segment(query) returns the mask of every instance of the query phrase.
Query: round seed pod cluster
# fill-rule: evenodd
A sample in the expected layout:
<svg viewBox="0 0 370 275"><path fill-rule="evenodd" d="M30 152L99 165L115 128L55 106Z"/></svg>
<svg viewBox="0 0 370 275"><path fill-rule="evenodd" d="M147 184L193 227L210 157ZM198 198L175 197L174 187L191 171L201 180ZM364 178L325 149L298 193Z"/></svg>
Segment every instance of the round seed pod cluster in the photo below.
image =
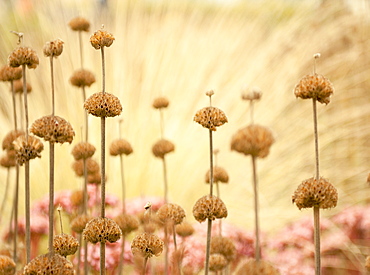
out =
<svg viewBox="0 0 370 275"><path fill-rule="evenodd" d="M305 208L318 207L322 209L334 208L337 204L338 198L338 194L336 188L327 180L321 177L319 182L313 177L303 181L298 187L294 193L292 197L292 202L296 204L299 209Z"/></svg>
<svg viewBox="0 0 370 275"><path fill-rule="evenodd" d="M12 258L8 257L10 256L0 255L0 274L5 275L11 275L15 274L16 270L16 265Z"/></svg>
<svg viewBox="0 0 370 275"><path fill-rule="evenodd" d="M10 54L8 58L8 62L9 66L14 67L18 67L24 65L25 65L30 69L34 69L38 66L39 62L39 58L34 50L28 47L18 47Z"/></svg>
<svg viewBox="0 0 370 275"><path fill-rule="evenodd" d="M134 256L140 256L144 258L149 258L153 256L158 256L162 253L164 245L164 242L157 236L153 234L145 232L136 236L133 240L131 244L131 249Z"/></svg>
<svg viewBox="0 0 370 275"><path fill-rule="evenodd" d="M112 142L110 146L110 155L115 156L125 154L123 155L128 155L132 153L133 151L132 147L129 142L124 139L117 139Z"/></svg>
<svg viewBox="0 0 370 275"><path fill-rule="evenodd" d="M229 179L229 176L227 172L224 168L218 166L214 166L213 169L213 181L216 182L228 183ZM210 170L208 170L205 177L205 181L206 183L210 183Z"/></svg>
<svg viewBox="0 0 370 275"><path fill-rule="evenodd" d="M14 92L17 93L23 93L23 81L21 80L17 80L13 82ZM32 87L30 83L27 82L26 85L26 92L29 93L32 91Z"/></svg>
<svg viewBox="0 0 370 275"><path fill-rule="evenodd" d="M194 121L200 124L204 127L209 129L213 131L216 131L216 127L217 127L221 126L227 122L228 122L228 120L224 112L218 108L214 107L205 107L198 111L197 112L194 117Z"/></svg>
<svg viewBox="0 0 370 275"><path fill-rule="evenodd" d="M76 238L71 235L65 234L62 234L54 236L53 242L54 252L58 254L65 257L69 255L74 255L76 252L79 246L79 244Z"/></svg>
<svg viewBox="0 0 370 275"><path fill-rule="evenodd" d="M88 175L92 175L99 174L100 170L100 166L99 165L94 159L89 158L87 159L86 160L86 167ZM80 160L73 162L72 167L75 172L77 176L82 177L84 174L84 168L83 159L80 159Z"/></svg>
<svg viewBox="0 0 370 275"><path fill-rule="evenodd" d="M304 76L294 88L294 92L295 96L304 99L313 99L319 101L320 103L327 104L330 102L330 98L334 91L334 87L330 80L323 76L318 74L308 75Z"/></svg>
<svg viewBox="0 0 370 275"><path fill-rule="evenodd" d="M27 140L25 135L20 135L14 142L14 147L16 154L16 158L17 162L19 165L23 165L26 161L28 161L37 157L41 157L41 153L44 147L41 141L37 138L32 136L28 136L28 140Z"/></svg>
<svg viewBox="0 0 370 275"><path fill-rule="evenodd" d="M28 263L24 268L23 274L26 275L44 274L63 275L74 275L74 269L72 263L62 256L58 254L51 255L47 254L43 254L38 256Z"/></svg>
<svg viewBox="0 0 370 275"><path fill-rule="evenodd" d="M94 154L96 150L95 146L88 142L78 142L80 143L76 144L72 150L72 154L75 160L87 159L92 157Z"/></svg>
<svg viewBox="0 0 370 275"><path fill-rule="evenodd" d="M245 100L252 101L261 99L262 95L262 93L259 88L255 88L257 87L253 88L252 89L252 90L246 93L243 93L242 95L242 99Z"/></svg>
<svg viewBox="0 0 370 275"><path fill-rule="evenodd" d="M74 191L73 191L70 197L70 201L73 206L77 207L82 206L83 202L83 198L84 192L83 190L76 190Z"/></svg>
<svg viewBox="0 0 370 275"><path fill-rule="evenodd" d="M175 149L175 148L174 144L170 141L165 139L161 139L154 144L152 148L152 151L155 157L162 158L167 154L174 151Z"/></svg>
<svg viewBox="0 0 370 275"><path fill-rule="evenodd" d="M85 101L84 106L85 109L88 113L98 117L114 117L120 115L122 111L122 106L118 98L112 94L108 93L98 92L100 93L95 93L91 96Z"/></svg>
<svg viewBox="0 0 370 275"><path fill-rule="evenodd" d="M80 70L75 71L70 78L70 83L74 86L79 87L83 87L87 86L90 87L93 83L97 82L93 73L87 70L83 69L78 69Z"/></svg>
<svg viewBox="0 0 370 275"><path fill-rule="evenodd" d="M88 32L90 29L90 22L86 19L82 17L78 16L70 20L68 24L73 31L83 31Z"/></svg>
<svg viewBox="0 0 370 275"><path fill-rule="evenodd" d="M184 209L180 206L176 204L170 203L166 203L159 208L156 214L159 220L163 223L171 222L172 223L176 225L182 223L182 222L186 215Z"/></svg>
<svg viewBox="0 0 370 275"><path fill-rule="evenodd" d="M169 100L167 98L163 97L160 97L156 98L153 102L152 106L156 109L167 108L169 104Z"/></svg>
<svg viewBox="0 0 370 275"><path fill-rule="evenodd" d="M102 30L97 30L90 38L90 42L93 47L97 50L101 49L103 47L110 47L115 39L113 35L112 34Z"/></svg>
<svg viewBox="0 0 370 275"><path fill-rule="evenodd" d="M9 168L16 166L16 154L14 150L7 150L5 155L0 158L0 164L2 167Z"/></svg>
<svg viewBox="0 0 370 275"><path fill-rule="evenodd" d="M228 214L227 209L225 205L221 199L215 196L207 195L201 198L197 201L193 207L193 215L195 219L199 222L203 222L207 219L213 220L217 219L226 218Z"/></svg>
<svg viewBox="0 0 370 275"><path fill-rule="evenodd" d="M83 231L83 238L89 242L94 244L99 242L102 243L110 242L111 243L115 242L120 239L122 233L119 227L116 222L111 219L107 218L98 217L91 220L87 223L85 228Z"/></svg>
<svg viewBox="0 0 370 275"><path fill-rule="evenodd" d="M25 132L20 130L11 130L3 139L2 145L2 149L5 150L14 150L14 146L13 142L20 136L25 134Z"/></svg>
<svg viewBox="0 0 370 275"><path fill-rule="evenodd" d="M262 158L266 157L269 153L271 145L273 144L275 140L271 131L267 128L259 125L253 124L241 129L235 134L233 135L231 143L231 150L233 150L246 155L250 155L256 157Z"/></svg>
<svg viewBox="0 0 370 275"><path fill-rule="evenodd" d="M215 253L216 254L211 254L209 260L209 270L215 272L223 270L228 264L228 262L226 258L221 254ZM248 274L247 272L246 274Z"/></svg>
<svg viewBox="0 0 370 275"><path fill-rule="evenodd" d="M194 232L195 230L191 224L187 222L182 222L182 223L177 225L175 229L177 235L178 235L182 237L186 237L191 236Z"/></svg>
<svg viewBox="0 0 370 275"><path fill-rule="evenodd" d="M91 220L90 216L83 214L75 217L71 222L70 227L71 225L71 230L77 233L81 234L85 228L87 223Z"/></svg>
<svg viewBox="0 0 370 275"><path fill-rule="evenodd" d="M237 275L243 275L247 274L254 275L266 275L264 274L273 275L280 275L280 272L268 262L264 260L261 260L257 261L254 259L249 259L240 266L236 274Z"/></svg>
<svg viewBox="0 0 370 275"><path fill-rule="evenodd" d="M6 65L0 69L0 81L10 81L19 80L22 76L22 68L18 67L13 67Z"/></svg>
<svg viewBox="0 0 370 275"><path fill-rule="evenodd" d="M234 244L232 240L229 238L221 236L215 236L211 238L210 254L214 254L215 253L222 254L228 262L232 261L235 258L236 254L236 249Z"/></svg>
<svg viewBox="0 0 370 275"><path fill-rule="evenodd" d="M124 213L121 214L114 218L114 220L118 225L120 228L122 232L122 235L126 235L133 231L137 230L139 226L139 222L138 219L131 215Z"/></svg>
<svg viewBox="0 0 370 275"><path fill-rule="evenodd" d="M58 39L55 39L57 40L46 42L46 44L44 46L43 51L44 55L48 57L56 57L60 55L63 51L63 46L64 42L62 40Z"/></svg>

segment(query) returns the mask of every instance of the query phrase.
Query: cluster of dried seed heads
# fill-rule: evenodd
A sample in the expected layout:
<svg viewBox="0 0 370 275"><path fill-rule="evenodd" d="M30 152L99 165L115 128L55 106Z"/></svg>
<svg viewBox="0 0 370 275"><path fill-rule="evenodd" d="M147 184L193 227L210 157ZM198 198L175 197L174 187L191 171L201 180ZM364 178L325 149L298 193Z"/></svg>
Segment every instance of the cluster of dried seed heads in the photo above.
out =
<svg viewBox="0 0 370 275"><path fill-rule="evenodd" d="M114 36L106 31L102 30L97 30L90 38L90 42L93 47L98 50L102 48L103 47L110 47L115 39Z"/></svg>
<svg viewBox="0 0 370 275"><path fill-rule="evenodd" d="M71 28L72 30L77 31L83 31L88 32L90 28L90 22L86 19L82 17L76 17L72 19L71 19L68 24Z"/></svg>
<svg viewBox="0 0 370 275"><path fill-rule="evenodd" d="M98 163L93 159L89 158L87 159L86 160L86 165L87 173L88 175L92 175L100 172L100 167ZM84 163L83 159L80 159L80 160L73 162L72 167L75 172L77 176L81 177L84 176Z"/></svg>
<svg viewBox="0 0 370 275"><path fill-rule="evenodd" d="M74 275L74 268L71 262L64 257L58 254L51 255L49 254L44 254L36 257L24 267L23 274L26 275L47 275L51 274L56 275Z"/></svg>
<svg viewBox="0 0 370 275"><path fill-rule="evenodd" d="M194 228L190 223L186 222L182 222L182 223L177 225L175 231L176 229L176 234L182 237L186 237L190 236L194 233L195 229Z"/></svg>
<svg viewBox="0 0 370 275"><path fill-rule="evenodd" d="M84 105L85 111L86 109L88 113L98 117L114 117L119 115L122 111L122 106L119 99L115 96L113 94L100 92L99 93L95 93L91 96L85 101Z"/></svg>
<svg viewBox="0 0 370 275"><path fill-rule="evenodd" d="M76 238L71 235L65 234L62 234L54 236L53 242L54 252L62 256L74 255L77 251L79 244Z"/></svg>
<svg viewBox="0 0 370 275"><path fill-rule="evenodd" d="M228 264L228 262L224 255L217 253L213 253L215 254L211 254L209 260L209 270L215 272L223 270Z"/></svg>
<svg viewBox="0 0 370 275"><path fill-rule="evenodd" d="M70 82L73 86L80 87L86 87L84 86L90 87L93 83L97 82L93 73L85 69L80 69L76 71L75 71L70 78Z"/></svg>
<svg viewBox="0 0 370 275"><path fill-rule="evenodd" d="M227 209L225 205L221 199L215 196L207 195L201 198L197 201L193 207L193 215L195 219L199 222L203 222L207 219L213 220L217 219L226 218L228 214Z"/></svg>
<svg viewBox="0 0 370 275"><path fill-rule="evenodd" d="M166 203L159 208L156 214L159 219L162 223L166 223L169 222L174 224L178 224L182 223L182 222L185 217L185 213L184 209L180 206L176 204L170 203Z"/></svg>
<svg viewBox="0 0 370 275"><path fill-rule="evenodd" d="M169 103L169 100L165 97L160 97L156 98L153 102L152 106L157 109L165 108L168 107Z"/></svg>
<svg viewBox="0 0 370 275"><path fill-rule="evenodd" d="M221 236L215 236L211 238L210 252L211 254L218 253L218 254L222 254L228 262L232 261L235 258L236 254L236 249L234 244L232 240L229 238Z"/></svg>
<svg viewBox="0 0 370 275"><path fill-rule="evenodd" d="M213 181L215 182L228 183L229 179L229 176L227 172L224 168L218 166L214 166L213 169ZM205 177L205 181L206 183L210 183L210 170L208 170Z"/></svg>
<svg viewBox="0 0 370 275"><path fill-rule="evenodd" d="M91 217L85 214L83 214L75 217L71 222L70 227L71 225L71 230L77 233L81 234L85 228L87 223L91 220Z"/></svg>
<svg viewBox="0 0 370 275"><path fill-rule="evenodd" d="M48 57L56 57L60 55L63 51L63 46L64 42L62 40L58 39L51 41L45 43L43 50L44 55Z"/></svg>
<svg viewBox="0 0 370 275"><path fill-rule="evenodd" d="M11 130L3 139L2 145L2 149L5 150L14 150L14 146L13 142L20 136L25 134L25 132L21 130Z"/></svg>
<svg viewBox="0 0 370 275"><path fill-rule="evenodd" d="M294 88L294 92L295 96L304 99L314 99L322 103L328 104L330 101L330 97L334 92L334 87L330 80L323 76L318 74L314 74L312 75L308 75L304 76Z"/></svg>
<svg viewBox="0 0 370 275"><path fill-rule="evenodd" d="M22 76L22 68L18 67L13 67L6 65L0 69L0 81L10 81L19 80Z"/></svg>
<svg viewBox="0 0 370 275"><path fill-rule="evenodd" d="M122 235L126 235L133 231L137 230L139 226L139 222L138 219L131 215L124 213L121 214L114 218L114 220L118 225L120 228L122 232Z"/></svg>
<svg viewBox="0 0 370 275"><path fill-rule="evenodd" d="M76 144L72 150L72 154L75 160L87 159L92 157L94 154L96 150L95 146L88 142L78 142L80 143Z"/></svg>
<svg viewBox="0 0 370 275"><path fill-rule="evenodd" d="M175 150L175 145L170 141L165 139L161 139L154 144L152 148L153 155L159 158L164 158L165 155Z"/></svg>
<svg viewBox="0 0 370 275"><path fill-rule="evenodd" d="M213 131L216 131L216 127L217 127L221 126L227 122L228 122L228 120L224 112L218 108L214 107L207 107L203 108L198 111L197 112L194 117L194 121L200 124L204 127L209 129Z"/></svg>
<svg viewBox="0 0 370 275"><path fill-rule="evenodd" d="M5 275L11 275L15 274L16 270L16 265L14 261L9 256L1 255L0 256L0 274Z"/></svg>
<svg viewBox="0 0 370 275"><path fill-rule="evenodd" d="M114 156L123 155L121 154L127 155L131 154L133 151L131 144L126 140L124 139L117 139L112 142L110 146L110 155Z"/></svg>
<svg viewBox="0 0 370 275"><path fill-rule="evenodd" d="M23 93L23 81L21 80L17 80L13 82L14 92L17 93ZM32 86L27 81L26 86L26 92L29 93L32 91Z"/></svg>
<svg viewBox="0 0 370 275"><path fill-rule="evenodd" d="M35 69L38 65L39 63L39 59L35 51L32 49L28 47L18 47L10 54L8 58L8 62L9 66L14 67L18 67L24 65L31 69Z"/></svg>
<svg viewBox="0 0 370 275"><path fill-rule="evenodd" d="M140 256L144 258L149 258L153 256L158 256L162 253L164 245L164 242L157 236L153 234L145 232L136 236L133 240L131 244L131 249L134 256Z"/></svg>
<svg viewBox="0 0 370 275"><path fill-rule="evenodd" d="M89 242L94 244L99 242L102 243L110 242L111 243L115 242L120 239L122 233L119 227L116 222L111 219L107 218L98 217L91 220L87 223L85 228L83 231L83 238Z"/></svg>
<svg viewBox="0 0 370 275"><path fill-rule="evenodd" d="M37 138L29 135L27 139L25 135L20 135L14 142L14 147L16 154L17 164L22 165L27 161L28 161L37 157L41 157L41 153L44 147L41 141Z"/></svg>

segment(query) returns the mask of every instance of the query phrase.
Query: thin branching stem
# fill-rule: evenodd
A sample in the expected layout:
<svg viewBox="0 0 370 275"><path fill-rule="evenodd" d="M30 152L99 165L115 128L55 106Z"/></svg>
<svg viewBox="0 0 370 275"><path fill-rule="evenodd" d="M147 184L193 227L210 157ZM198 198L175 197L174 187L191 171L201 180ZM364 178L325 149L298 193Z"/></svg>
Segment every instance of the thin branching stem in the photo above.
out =
<svg viewBox="0 0 370 275"><path fill-rule="evenodd" d="M254 200L255 223L255 258L257 262L260 261L261 255L260 241L259 230L260 232L259 225L259 212L258 191L258 184L256 164L256 157L252 155L252 160L253 180Z"/></svg>

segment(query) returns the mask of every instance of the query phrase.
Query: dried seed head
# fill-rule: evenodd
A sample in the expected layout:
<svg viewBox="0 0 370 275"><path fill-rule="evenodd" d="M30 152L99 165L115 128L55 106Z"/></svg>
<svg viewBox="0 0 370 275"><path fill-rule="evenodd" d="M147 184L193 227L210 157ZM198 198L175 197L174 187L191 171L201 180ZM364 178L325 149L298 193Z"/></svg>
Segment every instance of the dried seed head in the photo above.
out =
<svg viewBox="0 0 370 275"><path fill-rule="evenodd" d="M62 143L66 142L71 143L75 134L71 124L64 119L58 116L49 115L36 120L32 125L30 131L37 136L42 138L46 141L53 143Z"/></svg>
<svg viewBox="0 0 370 275"><path fill-rule="evenodd" d="M111 143L110 150L110 155L115 156L125 154L123 155L128 155L132 153L133 151L133 150L129 142L124 139L117 139L119 140L115 140Z"/></svg>
<svg viewBox="0 0 370 275"><path fill-rule="evenodd" d="M176 225L182 223L182 222L186 215L184 209L180 206L176 204L170 203L166 203L159 208L156 214L159 219L162 223L170 222Z"/></svg>
<svg viewBox="0 0 370 275"><path fill-rule="evenodd" d="M90 158L86 159L86 167L88 175L90 175L98 173L100 168L98 163L94 160ZM72 167L75 172L77 176L82 177L84 174L84 168L83 159L73 162Z"/></svg>
<svg viewBox="0 0 370 275"><path fill-rule="evenodd" d="M173 143L172 142L165 139L161 139L154 144L152 148L152 151L155 157L164 158L164 156L168 153L173 152L175 149L175 147Z"/></svg>
<svg viewBox="0 0 370 275"><path fill-rule="evenodd" d="M82 17L76 17L72 19L71 19L68 24L71 28L72 30L77 31L83 31L88 32L90 28L90 22L86 19Z"/></svg>
<svg viewBox="0 0 370 275"><path fill-rule="evenodd" d="M336 188L327 180L321 177L319 182L313 177L304 181L300 184L292 197L292 202L296 204L299 209L305 208L318 207L322 209L334 208L337 205L338 195Z"/></svg>
<svg viewBox="0 0 370 275"><path fill-rule="evenodd" d="M365 267L367 271L370 271L370 256L367 256L366 258Z"/></svg>
<svg viewBox="0 0 370 275"><path fill-rule="evenodd" d="M71 222L70 227L71 225L71 230L77 233L81 234L85 228L87 223L92 219L87 215L83 214L75 217Z"/></svg>
<svg viewBox="0 0 370 275"><path fill-rule="evenodd" d="M193 227L190 223L186 222L180 223L182 224L177 225L175 229L177 234L182 237L186 237L191 236L194 232L195 231Z"/></svg>
<svg viewBox="0 0 370 275"><path fill-rule="evenodd" d="M330 80L319 74L312 75L308 75L304 76L294 88L294 92L295 96L304 99L312 98L322 103L328 104L330 101L330 97L334 92L334 87Z"/></svg>
<svg viewBox="0 0 370 275"><path fill-rule="evenodd" d="M235 258L236 254L236 249L234 244L233 241L229 238L221 236L215 236L211 238L211 243L210 252L211 254L216 253L222 254L228 262L232 261Z"/></svg>
<svg viewBox="0 0 370 275"><path fill-rule="evenodd" d="M280 275L280 272L268 262L264 260L260 260L258 261L254 259L249 259L241 265L238 270L236 274L237 275L242 275L246 274L255 275Z"/></svg>
<svg viewBox="0 0 370 275"><path fill-rule="evenodd" d="M249 91L243 91L242 98L244 100L250 100L248 101L258 100L262 97L262 93L260 89L256 87L254 87Z"/></svg>
<svg viewBox="0 0 370 275"><path fill-rule="evenodd" d="M85 228L83 231L83 238L89 242L94 244L99 242L102 243L110 242L111 243L115 242L120 239L122 233L119 227L116 222L111 219L107 218L98 217L91 220L87 223Z"/></svg>
<svg viewBox="0 0 370 275"><path fill-rule="evenodd" d="M118 216L114 218L114 220L118 225L120 228L122 232L122 235L126 235L133 231L137 230L139 226L139 222L137 218L131 215L124 213L123 213Z"/></svg>
<svg viewBox="0 0 370 275"><path fill-rule="evenodd" d="M227 118L224 112L221 110L215 107L205 107L198 111L197 112L194 117L194 121L200 124L204 127L209 129L213 131L216 131L216 127L218 127L222 125L227 122L228 122Z"/></svg>
<svg viewBox="0 0 370 275"><path fill-rule="evenodd" d="M65 257L69 255L74 255L76 252L79 246L79 244L76 238L71 235L65 234L61 234L54 236L53 242L54 252L58 254Z"/></svg>
<svg viewBox="0 0 370 275"><path fill-rule="evenodd" d="M214 91L212 90L210 90L206 92L206 96L212 97L214 95Z"/></svg>
<svg viewBox="0 0 370 275"><path fill-rule="evenodd" d="M209 270L215 272L223 270L228 264L228 262L226 258L221 254L215 253L216 254L211 254L209 260Z"/></svg>
<svg viewBox="0 0 370 275"><path fill-rule="evenodd" d="M88 113L98 117L112 117L120 115L122 111L122 106L118 98L112 94L108 93L98 92L100 93L95 93L91 96L85 101L84 105L85 111L86 109Z"/></svg>
<svg viewBox="0 0 370 275"><path fill-rule="evenodd" d="M193 215L195 219L199 222L203 222L207 219L213 220L217 219L226 218L228 214L227 209L225 205L221 199L215 196L207 195L199 199L195 204L193 208Z"/></svg>
<svg viewBox="0 0 370 275"><path fill-rule="evenodd" d="M102 177L101 179L102 176L100 172L95 172L97 173L89 174L88 173L87 182L90 184L94 184L98 185L102 183L101 182ZM105 181L107 181L107 175L105 175Z"/></svg>
<svg viewBox="0 0 370 275"><path fill-rule="evenodd" d="M44 147L41 141L37 138L29 135L27 140L25 135L20 135L14 142L14 147L16 154L16 158L19 165L23 165L26 161L28 161L37 157L41 157L41 153Z"/></svg>
<svg viewBox="0 0 370 275"><path fill-rule="evenodd" d="M57 40L46 42L46 44L44 46L43 51L44 55L48 57L56 57L60 55L63 51L63 46L64 42L62 40L58 39L55 39Z"/></svg>
<svg viewBox="0 0 370 275"><path fill-rule="evenodd" d="M23 93L23 81L21 80L17 80L13 82L14 90L15 93ZM32 90L32 86L27 81L26 86L27 93L30 93Z"/></svg>
<svg viewBox="0 0 370 275"><path fill-rule="evenodd" d="M25 132L21 130L11 130L4 138L2 144L2 149L5 150L14 150L14 145L13 143L17 137L18 138L20 136L25 134Z"/></svg>
<svg viewBox="0 0 370 275"><path fill-rule="evenodd" d="M241 129L235 134L233 135L231 143L231 149L244 154L262 158L266 157L269 153L270 147L275 141L271 131L267 128L259 125L253 124Z"/></svg>
<svg viewBox="0 0 370 275"><path fill-rule="evenodd" d="M88 142L78 142L80 143L76 144L72 150L72 154L75 160L86 159L91 158L94 154L96 150L95 146L91 144Z"/></svg>
<svg viewBox="0 0 370 275"><path fill-rule="evenodd" d="M15 67L15 68L8 65L4 65L0 70L0 81L10 81L19 80L22 76L22 68L19 67Z"/></svg>
<svg viewBox="0 0 370 275"><path fill-rule="evenodd" d="M9 168L16 166L16 155L15 150L7 150L6 153L6 155L2 156L0 160L0 164L2 167Z"/></svg>
<svg viewBox="0 0 370 275"><path fill-rule="evenodd" d="M153 102L153 105L152 106L157 109L165 108L168 107L169 103L169 100L165 97L160 97L156 98Z"/></svg>
<svg viewBox="0 0 370 275"><path fill-rule="evenodd" d="M216 182L228 183L229 179L229 178L228 174L224 168L218 166L214 166L213 169L213 181ZM210 170L208 170L205 177L205 181L206 183L210 183Z"/></svg>
<svg viewBox="0 0 370 275"><path fill-rule="evenodd" d="M5 275L11 275L15 274L16 270L16 265L14 261L9 257L4 255L0 255L0 274Z"/></svg>
<svg viewBox="0 0 370 275"><path fill-rule="evenodd" d="M88 86L89 87L96 81L95 77L93 73L89 71L84 69L76 70L70 78L70 82L73 86L82 87Z"/></svg>
<svg viewBox="0 0 370 275"><path fill-rule="evenodd" d="M149 258L153 256L158 256L162 253L164 245L164 242L157 236L153 234L145 232L136 236L133 240L131 244L131 249L134 256L140 256L144 258Z"/></svg>
<svg viewBox="0 0 370 275"><path fill-rule="evenodd" d="M102 30L97 30L90 38L90 42L93 47L97 50L101 49L103 47L110 47L115 39L113 35L112 34Z"/></svg>
<svg viewBox="0 0 370 275"><path fill-rule="evenodd" d="M74 275L74 268L71 262L64 257L58 254L51 255L47 254L43 254L45 255L40 255L35 258L24 267L23 275L30 275L41 274L46 275L50 274L57 275Z"/></svg>
<svg viewBox="0 0 370 275"><path fill-rule="evenodd" d="M82 190L76 190L72 192L70 197L70 201L73 206L78 207L83 205L84 195L84 191Z"/></svg>
<svg viewBox="0 0 370 275"><path fill-rule="evenodd" d="M34 50L28 47L18 47L10 54L8 58L8 62L9 66L14 67L18 67L22 65L26 65L30 69L34 69L38 66L39 62L38 56Z"/></svg>

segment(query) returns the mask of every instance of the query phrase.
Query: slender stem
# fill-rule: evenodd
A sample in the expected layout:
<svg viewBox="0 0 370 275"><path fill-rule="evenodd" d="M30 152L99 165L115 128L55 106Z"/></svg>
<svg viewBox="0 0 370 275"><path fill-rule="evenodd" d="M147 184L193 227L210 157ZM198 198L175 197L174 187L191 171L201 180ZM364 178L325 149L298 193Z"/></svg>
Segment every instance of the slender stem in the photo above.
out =
<svg viewBox="0 0 370 275"><path fill-rule="evenodd" d="M254 101L252 100L250 100L250 113L251 123L249 124L253 125L254 123Z"/></svg>
<svg viewBox="0 0 370 275"><path fill-rule="evenodd" d="M141 274L145 275L146 274L146 270L148 259L149 258L145 257L144 262L143 269L143 273Z"/></svg>
<svg viewBox="0 0 370 275"><path fill-rule="evenodd" d="M211 237L212 221L211 219L208 219L207 226L207 235L206 252L206 256L205 271L204 275L208 275L209 270L209 266L210 250Z"/></svg>
<svg viewBox="0 0 370 275"><path fill-rule="evenodd" d="M254 197L255 227L255 258L257 262L260 260L261 254L260 247L259 228L259 212L258 193L258 185L256 169L256 157L252 155L252 159L253 179L253 183Z"/></svg>
<svg viewBox="0 0 370 275"><path fill-rule="evenodd" d="M124 260L125 244L125 235L122 235L121 251L120 256L118 271L118 274L121 275L123 274Z"/></svg>
<svg viewBox="0 0 370 275"><path fill-rule="evenodd" d="M88 180L87 179L88 175L87 170L87 161L84 157L83 161L84 177L83 198L83 214L87 214L88 204L88 195L87 184Z"/></svg>
<svg viewBox="0 0 370 275"><path fill-rule="evenodd" d="M101 217L104 218L105 216L105 117L101 117Z"/></svg>
<svg viewBox="0 0 370 275"><path fill-rule="evenodd" d="M85 141L88 142L88 113L85 109L84 113L85 111ZM87 101L86 100L86 95L85 86L82 86L83 102Z"/></svg>
<svg viewBox="0 0 370 275"><path fill-rule="evenodd" d="M16 104L16 96L14 88L14 84L13 80L9 82L11 83L12 100L13 106L13 114L14 124L14 128L16 131L18 127L17 123L17 119Z"/></svg>
<svg viewBox="0 0 370 275"><path fill-rule="evenodd" d="M50 153L49 157L50 161L49 190L49 241L48 243L49 247L49 251L50 255L54 254L53 240L54 230L54 144L53 142L49 142L50 148Z"/></svg>
<svg viewBox="0 0 370 275"><path fill-rule="evenodd" d="M102 92L105 93L105 62L104 47L101 47L102 64Z"/></svg>
<svg viewBox="0 0 370 275"><path fill-rule="evenodd" d="M28 110L27 93L26 76L26 65L22 65L23 84L23 90L24 100L25 118L25 123L26 141L28 141L28 129L29 125Z"/></svg>
<svg viewBox="0 0 370 275"><path fill-rule="evenodd" d="M175 251L177 251L177 247L176 234L176 226L173 222L173 229L172 227L173 232L173 236L174 246Z"/></svg>
<svg viewBox="0 0 370 275"><path fill-rule="evenodd" d="M163 164L163 168L164 184L164 200L166 204L168 201L168 186L167 171L167 167L165 159L165 156L163 156L162 160Z"/></svg>
<svg viewBox="0 0 370 275"><path fill-rule="evenodd" d="M8 195L10 182L10 168L7 168L6 184L5 189L4 196L1 204L0 215L0 223L2 218L3 217L3 213L7 199L8 199Z"/></svg>
<svg viewBox="0 0 370 275"><path fill-rule="evenodd" d="M63 230L63 226L61 213L61 209L59 206L57 210L58 212L60 222L61 234L64 234Z"/></svg>
<svg viewBox="0 0 370 275"><path fill-rule="evenodd" d="M126 213L126 206L125 199L126 195L125 184L124 171L123 154L120 154L120 169L121 175L122 191L122 201L123 213Z"/></svg>
<svg viewBox="0 0 370 275"><path fill-rule="evenodd" d="M213 143L212 134L212 130L209 129L209 134L210 152L210 196L214 195L213 194L213 183L214 179L213 170Z"/></svg>
<svg viewBox="0 0 370 275"><path fill-rule="evenodd" d="M31 245L30 224L30 163L28 159L25 163L25 215L26 233L25 231L26 239L26 264L30 263L31 257Z"/></svg>
<svg viewBox="0 0 370 275"><path fill-rule="evenodd" d="M165 236L164 237L165 245L164 250L165 248L165 261L164 274L168 274L168 263L169 251L168 232L168 223L165 223L164 226L164 232Z"/></svg>
<svg viewBox="0 0 370 275"><path fill-rule="evenodd" d="M317 112L316 99L313 99L313 112L314 126L314 130L315 148L315 155L316 173L316 179L318 183L320 178L319 173L319 158L318 133L318 129L317 124L318 126L317 117Z"/></svg>
<svg viewBox="0 0 370 275"><path fill-rule="evenodd" d="M13 248L14 252L13 257L14 262L17 262L17 246L18 228L17 224L18 220L18 210L19 192L19 166L20 165L16 164L16 182L14 198L14 218L13 216L14 222L14 241Z"/></svg>
<svg viewBox="0 0 370 275"><path fill-rule="evenodd" d="M100 243L100 275L104 275L106 274L105 263L105 243Z"/></svg>
<svg viewBox="0 0 370 275"><path fill-rule="evenodd" d="M51 85L52 91L51 89L52 97L52 116L54 116L55 112L55 99L54 82L54 77L53 60L53 56L50 56L50 60L51 74Z"/></svg>
<svg viewBox="0 0 370 275"><path fill-rule="evenodd" d="M20 108L20 129L24 129L23 123L23 119L24 115L23 112L23 108ZM23 101L22 99L23 93L19 93L19 98L18 96L19 102L19 106L22 106L23 105Z"/></svg>
<svg viewBox="0 0 370 275"><path fill-rule="evenodd" d="M84 242L84 275L88 275L89 274L88 271L89 271L88 266L88 243L85 239Z"/></svg>
<svg viewBox="0 0 370 275"><path fill-rule="evenodd" d="M160 123L161 139L165 138L164 137L164 120L162 108L159 108L160 116Z"/></svg>
<svg viewBox="0 0 370 275"><path fill-rule="evenodd" d="M79 40L79 44L80 56L81 68L83 68L83 47L82 42L83 44L82 37L82 31L78 31Z"/></svg>
<svg viewBox="0 0 370 275"><path fill-rule="evenodd" d="M81 245L83 240L82 235L83 234L79 234L78 239L80 245L77 252L77 259L76 274L79 275L81 274L81 268L80 270L81 262ZM85 252L86 254L86 251Z"/></svg>

